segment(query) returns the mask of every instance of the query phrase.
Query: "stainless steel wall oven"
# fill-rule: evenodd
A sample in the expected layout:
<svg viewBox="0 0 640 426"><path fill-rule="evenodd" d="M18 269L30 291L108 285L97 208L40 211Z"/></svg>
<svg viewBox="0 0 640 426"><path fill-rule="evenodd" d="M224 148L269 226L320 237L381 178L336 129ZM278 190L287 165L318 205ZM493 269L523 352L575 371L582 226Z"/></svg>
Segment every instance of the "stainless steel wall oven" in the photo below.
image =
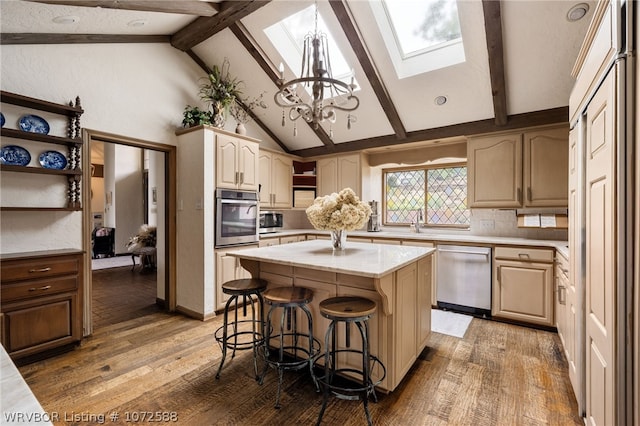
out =
<svg viewBox="0 0 640 426"><path fill-rule="evenodd" d="M226 189L216 189L215 246L220 247L247 244L258 243L259 237L259 211L258 196L257 192L241 191Z"/></svg>

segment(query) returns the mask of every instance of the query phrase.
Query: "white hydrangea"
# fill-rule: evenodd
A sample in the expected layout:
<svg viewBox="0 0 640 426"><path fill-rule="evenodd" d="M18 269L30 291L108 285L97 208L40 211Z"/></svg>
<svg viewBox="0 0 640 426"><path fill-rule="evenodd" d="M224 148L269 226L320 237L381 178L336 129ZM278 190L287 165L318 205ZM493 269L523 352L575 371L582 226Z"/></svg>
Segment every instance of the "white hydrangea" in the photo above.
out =
<svg viewBox="0 0 640 426"><path fill-rule="evenodd" d="M333 193L329 195L316 198L311 206L306 209L306 213L309 220L316 230L345 230L349 231L362 228L368 220L371 214L371 208L367 203L361 202L355 193L351 188L346 188L337 193Z"/></svg>

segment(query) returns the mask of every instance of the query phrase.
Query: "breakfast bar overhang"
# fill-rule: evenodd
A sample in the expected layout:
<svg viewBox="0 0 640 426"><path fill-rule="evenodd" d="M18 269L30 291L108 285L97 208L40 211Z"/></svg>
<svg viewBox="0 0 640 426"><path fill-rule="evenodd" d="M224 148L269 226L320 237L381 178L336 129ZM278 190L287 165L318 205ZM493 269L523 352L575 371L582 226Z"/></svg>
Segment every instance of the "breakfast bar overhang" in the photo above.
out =
<svg viewBox="0 0 640 426"><path fill-rule="evenodd" d="M426 345L431 329L431 276L433 248L350 242L344 251L334 251L327 240L311 240L296 243L258 248L240 249L227 253L240 259L241 265L254 276L267 280L270 287L281 286L303 286L313 290L315 296L309 306L314 320L313 334L322 341L329 323L319 312L319 303L326 298L337 296L363 296L375 301L378 309L369 322L371 353L379 358L386 367L386 378L379 384L379 389L390 392L397 387ZM340 364L357 366L360 360L346 356L338 360ZM382 377L382 370L378 368L372 372L372 380ZM339 330L339 346L345 346L344 330ZM352 342L352 346L357 346L358 342Z"/></svg>

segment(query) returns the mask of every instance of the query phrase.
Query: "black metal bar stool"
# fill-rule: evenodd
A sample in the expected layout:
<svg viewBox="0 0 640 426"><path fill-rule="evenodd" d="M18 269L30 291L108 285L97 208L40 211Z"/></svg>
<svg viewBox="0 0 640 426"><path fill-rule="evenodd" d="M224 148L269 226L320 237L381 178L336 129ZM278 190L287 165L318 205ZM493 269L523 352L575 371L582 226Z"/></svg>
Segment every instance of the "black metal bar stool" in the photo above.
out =
<svg viewBox="0 0 640 426"><path fill-rule="evenodd" d="M329 394L333 393L337 398L355 400L362 399L368 424L372 425L368 404L369 394L377 401L374 387L383 381L386 375L386 368L380 360L369 353L369 337L368 320L376 312L376 304L371 300L363 297L347 296L339 296L323 300L319 305L321 314L326 318L331 320L325 336L325 351L324 356L318 359L324 359L324 375L317 379L324 389L322 406L316 425L320 425L328 402ZM359 369L336 365L339 354L346 354L349 353L360 354L363 366ZM362 350L352 349L351 342L350 329L352 322L358 327L362 341ZM345 344L346 348L340 349L337 344L336 325L342 321L345 325ZM376 366L382 369L382 377L375 382L372 381L371 372ZM336 380L343 378L338 376L355 376L361 378L359 382L348 380Z"/></svg>
<svg viewBox="0 0 640 426"><path fill-rule="evenodd" d="M256 380L259 379L257 364L257 352L264 339L264 300L262 294L267 288L267 281L256 278L238 279L227 282L222 285L222 292L231 296L225 305L223 325L216 330L215 337L222 349L222 358L215 379L219 379L227 354L227 349L233 349L232 358L235 357L235 350L253 349L254 368ZM247 304L251 306L251 319L238 320L238 300L241 296L242 300L243 317L247 318ZM234 319L231 323L227 320L231 304L235 304ZM258 299L259 319L256 315L253 295ZM252 328L243 327L249 323Z"/></svg>
<svg viewBox="0 0 640 426"><path fill-rule="evenodd" d="M270 306L265 323L265 335L269 336L264 341L265 367L258 383L262 384L269 366L278 370L278 384L275 408L280 408L280 396L284 370L297 370L308 367L317 390L320 391L313 372L313 364L320 351L320 341L313 337L313 320L307 304L311 302L313 297L313 291L307 288L294 286L270 288L264 292L264 299ZM271 326L272 313L278 308L282 308L279 327L275 326L274 333L267 332L266 328ZM306 315L308 331L304 332L298 329L296 312L299 308ZM277 339L276 351L270 351L270 344L273 339Z"/></svg>

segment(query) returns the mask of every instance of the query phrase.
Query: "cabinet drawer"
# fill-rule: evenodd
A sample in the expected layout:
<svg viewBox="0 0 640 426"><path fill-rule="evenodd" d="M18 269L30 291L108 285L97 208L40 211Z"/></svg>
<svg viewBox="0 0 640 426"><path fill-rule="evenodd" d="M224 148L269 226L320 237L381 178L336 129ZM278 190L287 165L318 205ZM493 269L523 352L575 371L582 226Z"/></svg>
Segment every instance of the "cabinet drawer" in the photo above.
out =
<svg viewBox="0 0 640 426"><path fill-rule="evenodd" d="M506 259L523 261L552 262L554 261L554 251L550 249L521 248L515 247L499 247L499 246L494 249L494 254L496 259Z"/></svg>
<svg viewBox="0 0 640 426"><path fill-rule="evenodd" d="M48 279L34 280L12 284L3 284L1 288L1 300L3 305L8 302L28 298L38 297L70 291L76 291L78 287L78 278L74 275Z"/></svg>
<svg viewBox="0 0 640 426"><path fill-rule="evenodd" d="M50 259L41 259L6 261L2 262L1 269L2 282L16 281L28 279L35 279L52 276L76 274L80 270L79 257L68 258Z"/></svg>

